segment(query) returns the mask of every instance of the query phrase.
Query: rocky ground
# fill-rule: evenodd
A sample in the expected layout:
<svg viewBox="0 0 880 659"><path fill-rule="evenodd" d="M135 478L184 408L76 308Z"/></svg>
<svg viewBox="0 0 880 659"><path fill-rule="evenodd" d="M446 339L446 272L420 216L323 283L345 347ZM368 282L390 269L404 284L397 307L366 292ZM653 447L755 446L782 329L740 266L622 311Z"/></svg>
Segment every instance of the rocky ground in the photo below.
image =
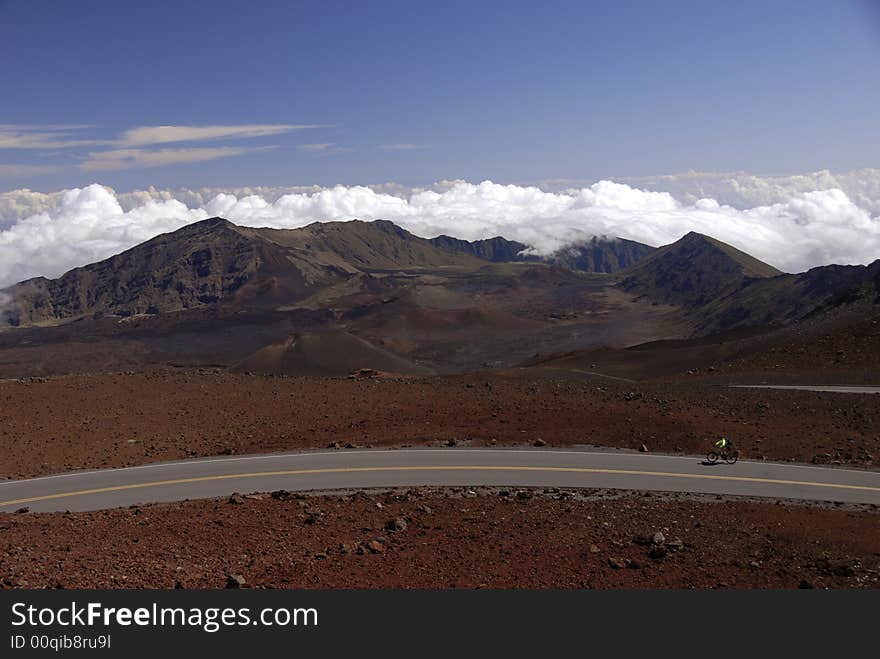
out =
<svg viewBox="0 0 880 659"><path fill-rule="evenodd" d="M727 433L746 457L875 467L880 451L880 396L737 389L697 383L631 383L567 374L548 375L492 374L407 380L277 378L193 371L118 375L79 376L0 382L0 477L19 478L74 469L113 467L200 456L352 446L459 445L595 445L666 452L705 453L710 439Z"/></svg>
<svg viewBox="0 0 880 659"><path fill-rule="evenodd" d="M865 317L855 316L850 312L843 313L843 318L835 319L834 310L826 312L819 320L808 320L785 328L773 334L755 339L756 344L766 343L760 349L714 364L713 374L704 367L699 375L717 378L757 376L761 380L780 383L797 382L859 384L877 384L880 370L880 317L874 305L862 312Z"/></svg>
<svg viewBox="0 0 880 659"><path fill-rule="evenodd" d="M380 588L880 588L880 518L876 509L834 509L792 504L607 491L416 489L304 496L281 492L85 513L0 514L0 587L17 588Z"/></svg>

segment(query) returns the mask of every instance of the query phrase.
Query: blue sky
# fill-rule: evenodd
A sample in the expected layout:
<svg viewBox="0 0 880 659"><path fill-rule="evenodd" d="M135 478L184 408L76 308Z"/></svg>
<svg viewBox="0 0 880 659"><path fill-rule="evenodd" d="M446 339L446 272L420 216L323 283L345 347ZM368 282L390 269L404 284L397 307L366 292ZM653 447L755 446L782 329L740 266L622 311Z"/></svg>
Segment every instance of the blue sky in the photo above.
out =
<svg viewBox="0 0 880 659"><path fill-rule="evenodd" d="M524 183L561 178L581 181L695 170L789 173L828 169L839 171L880 166L880 13L874 0L695 2L382 2L59 2L0 0L0 191L20 187L44 190L101 182L122 190L143 187L400 183L411 186L452 178Z"/></svg>

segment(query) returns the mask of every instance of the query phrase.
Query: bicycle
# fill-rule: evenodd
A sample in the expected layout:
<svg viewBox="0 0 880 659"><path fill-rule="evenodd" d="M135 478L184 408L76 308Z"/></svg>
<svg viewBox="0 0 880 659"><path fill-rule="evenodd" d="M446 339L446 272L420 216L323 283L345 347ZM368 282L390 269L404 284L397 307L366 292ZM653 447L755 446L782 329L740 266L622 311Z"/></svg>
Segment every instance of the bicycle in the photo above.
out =
<svg viewBox="0 0 880 659"><path fill-rule="evenodd" d="M738 461L739 453L736 449L731 451L726 450L718 451L714 449L707 454L707 462L710 464L716 464L719 459L723 459L727 464L734 464Z"/></svg>

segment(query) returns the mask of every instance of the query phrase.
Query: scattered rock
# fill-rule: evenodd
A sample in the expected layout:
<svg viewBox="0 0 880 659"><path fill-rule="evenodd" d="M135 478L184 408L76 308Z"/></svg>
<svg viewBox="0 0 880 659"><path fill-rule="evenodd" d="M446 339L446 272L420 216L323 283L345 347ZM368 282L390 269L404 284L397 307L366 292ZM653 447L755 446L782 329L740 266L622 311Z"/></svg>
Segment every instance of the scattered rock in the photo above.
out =
<svg viewBox="0 0 880 659"><path fill-rule="evenodd" d="M246 582L245 578L241 575L237 574L231 574L227 576L226 589L237 589L246 587Z"/></svg>
<svg viewBox="0 0 880 659"><path fill-rule="evenodd" d="M291 492L282 489L271 492L271 497L276 500L288 500L291 496Z"/></svg>
<svg viewBox="0 0 880 659"><path fill-rule="evenodd" d="M591 554L597 554L601 552L601 550L597 545L593 544L589 545L589 550Z"/></svg>
<svg viewBox="0 0 880 659"><path fill-rule="evenodd" d="M386 529L393 532L402 532L407 530L408 524L406 520L402 517L399 517L388 521L385 526Z"/></svg>
<svg viewBox="0 0 880 659"><path fill-rule="evenodd" d="M29 512L29 507L25 506L17 509L13 512L16 514L24 514Z"/></svg>
<svg viewBox="0 0 880 659"><path fill-rule="evenodd" d="M618 558L610 557L608 561L609 566L614 569L623 569L626 567L626 563L622 559Z"/></svg>
<svg viewBox="0 0 880 659"><path fill-rule="evenodd" d="M448 441L447 439L446 445L450 447L453 447L457 445L457 441L454 439L449 439Z"/></svg>
<svg viewBox="0 0 880 659"><path fill-rule="evenodd" d="M645 453L649 451L648 446L647 448L646 444L641 444L641 445L639 448L639 452L641 452Z"/></svg>
<svg viewBox="0 0 880 659"><path fill-rule="evenodd" d="M652 559L657 560L661 560L666 557L668 552L667 548L663 545L656 545L651 548L648 555Z"/></svg>
<svg viewBox="0 0 880 659"><path fill-rule="evenodd" d="M546 446L546 442L542 439L538 438L534 441L533 445L536 447L542 447Z"/></svg>
<svg viewBox="0 0 880 659"><path fill-rule="evenodd" d="M244 503L244 499L242 497L239 493L233 493L228 499L227 503L235 505L240 505Z"/></svg>
<svg viewBox="0 0 880 659"><path fill-rule="evenodd" d="M374 540L367 543L367 548L371 553L376 554L380 554L385 551L385 547L380 541Z"/></svg>
<svg viewBox="0 0 880 659"><path fill-rule="evenodd" d="M382 374L377 370L369 368L361 368L356 370L349 374L348 379L373 379L377 378ZM383 303L386 303L386 300L383 300Z"/></svg>

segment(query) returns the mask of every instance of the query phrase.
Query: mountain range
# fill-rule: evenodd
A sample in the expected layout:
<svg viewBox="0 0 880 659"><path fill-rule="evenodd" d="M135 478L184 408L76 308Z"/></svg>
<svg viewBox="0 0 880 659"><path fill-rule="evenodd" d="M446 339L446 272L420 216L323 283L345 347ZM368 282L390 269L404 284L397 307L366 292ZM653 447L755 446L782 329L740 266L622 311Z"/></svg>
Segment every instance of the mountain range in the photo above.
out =
<svg viewBox="0 0 880 659"><path fill-rule="evenodd" d="M649 341L700 337L738 329L783 327L832 307L858 302L875 305L880 297L880 260L868 266L826 266L790 275L709 236L693 233L659 249L629 240L597 237L542 258L531 253L527 245L500 237L470 242L449 236L422 239L388 221L315 223L296 230L239 227L221 218L211 218L155 238L101 262L77 268L56 279L33 278L1 291L10 301L0 313L0 373L5 359L15 373L31 350L38 350L45 371L79 369L73 346L99 341L107 348L107 367L124 362L194 365L209 364L256 371L337 375L361 367L415 374L456 371L519 363L539 353L599 347L623 347Z"/></svg>

